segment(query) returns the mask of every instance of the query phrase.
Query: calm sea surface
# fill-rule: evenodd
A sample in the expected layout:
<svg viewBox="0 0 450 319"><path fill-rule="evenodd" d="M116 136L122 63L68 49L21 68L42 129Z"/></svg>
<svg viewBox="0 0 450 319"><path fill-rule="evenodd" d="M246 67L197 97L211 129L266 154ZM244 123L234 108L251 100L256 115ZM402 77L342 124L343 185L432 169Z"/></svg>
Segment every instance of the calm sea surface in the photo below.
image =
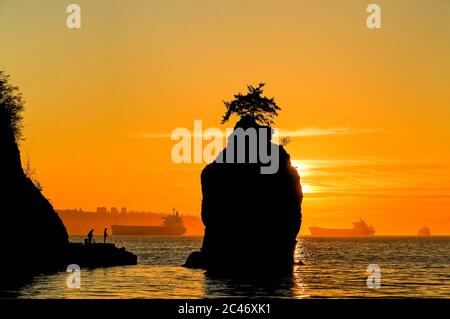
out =
<svg viewBox="0 0 450 319"><path fill-rule="evenodd" d="M69 273L63 272L37 277L31 282L6 294L10 296L22 298L191 298L214 297L274 297L287 298L332 297L450 297L450 237L415 238L411 237L377 237L369 239L335 239L301 238L295 256L306 264L296 266L293 278L270 283L247 282L210 278L201 270L192 270L181 267L189 253L200 248L202 239L198 237L160 238L142 238L112 237L111 241L138 255L138 266L102 268L91 270L81 268L81 287L77 289L68 289L66 283ZM369 264L378 264L381 270L381 287L377 289L367 287L367 275L366 270ZM71 237L72 241L82 241L82 237Z"/></svg>

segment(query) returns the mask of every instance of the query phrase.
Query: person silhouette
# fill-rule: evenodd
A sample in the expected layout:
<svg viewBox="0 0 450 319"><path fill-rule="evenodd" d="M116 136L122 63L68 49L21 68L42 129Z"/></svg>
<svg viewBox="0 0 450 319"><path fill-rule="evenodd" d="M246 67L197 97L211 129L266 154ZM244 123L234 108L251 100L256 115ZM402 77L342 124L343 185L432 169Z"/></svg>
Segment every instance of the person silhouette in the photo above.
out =
<svg viewBox="0 0 450 319"><path fill-rule="evenodd" d="M88 244L91 244L92 242L94 229L91 229L88 234L87 236L88 238Z"/></svg>
<svg viewBox="0 0 450 319"><path fill-rule="evenodd" d="M104 243L106 243L106 240L108 236L107 229L105 226L104 233Z"/></svg>

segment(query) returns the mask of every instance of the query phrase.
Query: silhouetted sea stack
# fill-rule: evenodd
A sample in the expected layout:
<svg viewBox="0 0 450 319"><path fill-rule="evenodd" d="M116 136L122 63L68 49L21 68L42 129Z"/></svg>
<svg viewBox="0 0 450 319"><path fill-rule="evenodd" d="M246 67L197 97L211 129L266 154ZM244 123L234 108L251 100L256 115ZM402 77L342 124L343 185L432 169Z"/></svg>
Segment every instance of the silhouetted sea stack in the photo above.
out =
<svg viewBox="0 0 450 319"><path fill-rule="evenodd" d="M279 170L273 174L261 174L261 167L265 165L259 160L255 163L250 162L248 156L245 163L220 163L220 156L213 162L205 167L201 174L202 194L202 219L205 226L205 234L201 251L192 253L185 262L186 267L207 269L209 273L230 275L243 274L260 274L267 276L289 273L292 269L297 236L301 223L301 205L303 197L298 172L291 164L289 155L282 146L271 143L271 127L258 125L251 117L244 117L236 125L234 129L241 128L245 130L249 127L268 131L268 135L263 144L259 143L263 137L258 133L258 152L260 144L279 153ZM232 138L236 138L234 132L229 138L228 147L222 151L225 159ZM246 146L246 154L251 146L248 139Z"/></svg>

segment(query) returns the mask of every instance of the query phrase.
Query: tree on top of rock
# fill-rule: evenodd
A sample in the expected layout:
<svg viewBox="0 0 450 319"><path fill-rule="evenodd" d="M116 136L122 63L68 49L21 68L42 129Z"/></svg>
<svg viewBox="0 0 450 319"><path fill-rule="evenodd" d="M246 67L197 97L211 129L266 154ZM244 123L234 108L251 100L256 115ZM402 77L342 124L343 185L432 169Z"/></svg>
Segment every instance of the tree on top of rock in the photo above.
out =
<svg viewBox="0 0 450 319"><path fill-rule="evenodd" d="M232 114L239 115L241 118L246 117L251 117L258 123L262 125L269 125L273 123L273 118L278 115L278 111L281 109L276 103L273 97L269 98L262 96L263 92L264 83L260 83L256 88L248 84L248 93L244 95L241 93L234 95L234 100L230 101L223 101L227 110L222 119L222 124L228 121Z"/></svg>
<svg viewBox="0 0 450 319"><path fill-rule="evenodd" d="M23 118L22 113L24 110L24 102L21 94L18 90L18 87L10 84L9 81L9 75L5 74L4 71L0 70L0 108L4 108L9 118L10 125L17 143L22 139L22 130L23 126L22 122Z"/></svg>

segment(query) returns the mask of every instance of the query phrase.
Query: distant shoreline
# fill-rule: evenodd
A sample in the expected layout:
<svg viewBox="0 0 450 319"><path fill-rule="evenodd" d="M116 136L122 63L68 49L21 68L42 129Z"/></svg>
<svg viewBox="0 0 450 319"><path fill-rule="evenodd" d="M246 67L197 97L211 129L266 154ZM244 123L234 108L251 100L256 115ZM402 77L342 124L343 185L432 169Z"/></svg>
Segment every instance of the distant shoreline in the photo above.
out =
<svg viewBox="0 0 450 319"><path fill-rule="evenodd" d="M384 235L364 236L343 237L323 237L307 235L301 235L296 238L321 238L340 239L338 238L347 239L359 239L380 238L391 238L395 237L402 238L428 238L432 237L435 238L440 237L447 238L445 237L450 237L450 235L432 235L428 236L408 235Z"/></svg>
<svg viewBox="0 0 450 319"><path fill-rule="evenodd" d="M450 238L450 235L434 235L428 236L406 235L379 235L364 237L359 237L355 236L353 237L322 237L307 235L301 235L296 238L299 239L305 238L320 239L360 239L362 240L376 238L424 238L422 239L431 238ZM145 236L121 235L112 235L109 237L118 238L201 238L204 236L199 234L200 235L193 235L171 236L155 236L151 235ZM85 234L68 234L72 237L81 237L85 236ZM99 235L93 237L98 238L104 238Z"/></svg>
<svg viewBox="0 0 450 319"><path fill-rule="evenodd" d="M82 236L87 234L90 229L94 229L94 235L102 235L104 228L108 228L109 234L112 235L111 226L116 224L127 225L159 226L164 222L163 217L169 215L157 212L140 212L136 211L116 212L105 211L99 212L90 212L77 209L64 209L66 210L57 209L58 214L62 220L70 236L80 235ZM203 236L204 227L200 217L181 214L183 218L186 229L186 236Z"/></svg>

